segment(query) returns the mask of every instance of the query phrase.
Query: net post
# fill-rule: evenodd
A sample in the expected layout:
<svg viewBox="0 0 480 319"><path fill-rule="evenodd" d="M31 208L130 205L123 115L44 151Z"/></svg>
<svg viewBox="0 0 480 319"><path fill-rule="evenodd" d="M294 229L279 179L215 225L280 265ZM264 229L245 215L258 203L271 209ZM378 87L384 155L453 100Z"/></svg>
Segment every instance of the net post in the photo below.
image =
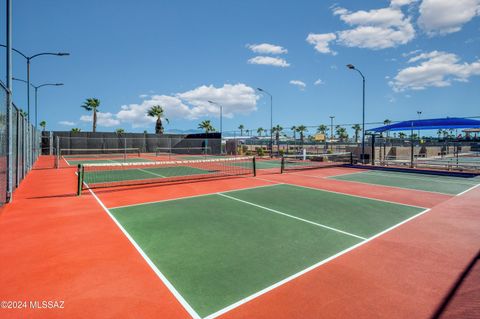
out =
<svg viewBox="0 0 480 319"><path fill-rule="evenodd" d="M56 140L55 153L55 167L58 169L60 166L60 155L61 157L59 146L60 145L59 136L56 136Z"/></svg>
<svg viewBox="0 0 480 319"><path fill-rule="evenodd" d="M255 178L257 174L256 173L256 157L254 156L252 160L253 162L253 174Z"/></svg>
<svg viewBox="0 0 480 319"><path fill-rule="evenodd" d="M281 161L281 171L282 175L284 173L285 165L285 158L286 157L282 156Z"/></svg>
<svg viewBox="0 0 480 319"><path fill-rule="evenodd" d="M79 196L81 195L83 182L84 176L84 168L82 164L78 164L77 175L77 196Z"/></svg>

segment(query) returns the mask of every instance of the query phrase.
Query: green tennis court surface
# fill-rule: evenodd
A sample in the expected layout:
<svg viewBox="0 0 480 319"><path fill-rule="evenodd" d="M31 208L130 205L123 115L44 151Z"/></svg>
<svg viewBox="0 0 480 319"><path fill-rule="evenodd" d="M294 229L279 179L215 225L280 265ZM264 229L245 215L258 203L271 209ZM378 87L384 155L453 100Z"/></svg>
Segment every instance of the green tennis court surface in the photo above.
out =
<svg viewBox="0 0 480 319"><path fill-rule="evenodd" d="M204 174L215 172L215 171L196 168L188 166L177 166L173 167L152 167L110 170L85 172L84 175L84 182L88 184L91 183L104 183L113 182L132 181L139 180L165 178L177 176L184 176Z"/></svg>
<svg viewBox="0 0 480 319"><path fill-rule="evenodd" d="M122 163L137 163L146 162L150 162L153 160L142 158L129 158L125 160L121 159L103 159L99 158L99 159L77 160L70 160L66 157L65 159L69 165L71 165L75 166L79 164L101 164Z"/></svg>
<svg viewBox="0 0 480 319"><path fill-rule="evenodd" d="M256 162L256 168L259 169L280 168L279 167L281 166L281 162L280 159L265 160L261 160L257 159ZM238 166L242 164L240 163L233 163L232 165Z"/></svg>
<svg viewBox="0 0 480 319"><path fill-rule="evenodd" d="M194 160L213 159L222 159L234 157L236 156L231 156L213 155L180 155L176 154L175 156L181 159L182 160Z"/></svg>
<svg viewBox="0 0 480 319"><path fill-rule="evenodd" d="M373 171L368 171L338 176L328 177L334 179L339 180L359 182L380 185L427 191L445 193L445 194L456 195L480 183L480 177L460 177L422 174L418 173L371 170Z"/></svg>
<svg viewBox="0 0 480 319"><path fill-rule="evenodd" d="M421 212L421 208L396 204L288 185L275 185L244 190L110 209L111 213L194 310L202 317L209 315L341 252Z"/></svg>

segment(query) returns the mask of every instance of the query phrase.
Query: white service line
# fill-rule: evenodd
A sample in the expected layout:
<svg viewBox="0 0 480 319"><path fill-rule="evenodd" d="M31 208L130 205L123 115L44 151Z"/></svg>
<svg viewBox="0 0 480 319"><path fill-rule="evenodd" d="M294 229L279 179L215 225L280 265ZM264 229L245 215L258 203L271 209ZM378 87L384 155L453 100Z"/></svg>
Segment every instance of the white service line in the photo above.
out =
<svg viewBox="0 0 480 319"><path fill-rule="evenodd" d="M373 236L336 254L325 259L303 270L284 279L249 296L240 300L235 303L220 310L204 318L205 319L214 319L254 299L259 297L264 294L297 278L324 264L345 254L361 246L406 223L430 211L430 208L423 211Z"/></svg>
<svg viewBox="0 0 480 319"><path fill-rule="evenodd" d="M479 186L480 186L480 184L476 184L478 185L475 185L464 191L454 196L460 196L474 189Z"/></svg>
<svg viewBox="0 0 480 319"><path fill-rule="evenodd" d="M366 197L367 196L355 195L346 193L318 188L301 185L297 184L287 183L283 183L284 185L288 185L298 187L319 191L337 194L342 195L359 198L375 201L383 202L393 204L411 207L422 209L427 209L426 207L416 206L417 205L412 205L386 200L374 198ZM269 180L263 179L267 182Z"/></svg>
<svg viewBox="0 0 480 319"><path fill-rule="evenodd" d="M365 240L368 238L363 237L332 227L305 219L285 213L281 212L277 210L273 209L260 205L227 195L223 193L217 193L217 195L221 196L253 206L281 215L294 219L307 223L312 224L316 226L347 235L353 237L357 238L358 239Z"/></svg>
<svg viewBox="0 0 480 319"><path fill-rule="evenodd" d="M94 192L90 188L89 190L90 192L99 204L103 209L110 217L139 253L155 273L170 291L185 309L194 319L202 319L197 313L180 294L170 282L156 266L147 255L129 234L111 213L108 209L100 200Z"/></svg>

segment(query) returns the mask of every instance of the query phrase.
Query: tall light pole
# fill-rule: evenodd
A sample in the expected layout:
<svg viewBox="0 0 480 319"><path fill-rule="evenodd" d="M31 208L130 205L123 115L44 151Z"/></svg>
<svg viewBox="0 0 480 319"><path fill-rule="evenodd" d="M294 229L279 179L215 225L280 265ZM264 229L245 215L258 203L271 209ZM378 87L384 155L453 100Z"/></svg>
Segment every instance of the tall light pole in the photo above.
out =
<svg viewBox="0 0 480 319"><path fill-rule="evenodd" d="M13 101L12 92L12 47L12 4L13 0L6 0L6 8L5 12L6 18L6 35L5 33L6 41L6 68L7 100L7 121L8 119L7 127L8 131L7 136L7 146L8 150L7 165L7 190L6 201L10 202L12 201L13 187L13 155L12 120L13 110L12 99Z"/></svg>
<svg viewBox="0 0 480 319"><path fill-rule="evenodd" d="M27 85L27 119L29 124L30 122L30 70L31 60L32 60L37 57L42 56L48 55L55 56L67 56L71 54L64 52L53 53L51 52L46 52L35 54L31 56L29 56L20 51L16 49L12 48L12 50L19 54L24 58L26 59L27 67L27 81L26 79ZM7 46L0 44L0 46L5 47Z"/></svg>
<svg viewBox="0 0 480 319"><path fill-rule="evenodd" d="M222 138L223 132L222 121L223 123L223 106L213 101L209 100L208 101L210 104L218 106L220 110L220 125L221 145L220 143L221 150L221 154L223 154Z"/></svg>
<svg viewBox="0 0 480 319"><path fill-rule="evenodd" d="M263 89L259 88L257 88L258 91L262 93L267 94L270 98L270 157L273 157L273 96L268 92Z"/></svg>
<svg viewBox="0 0 480 319"><path fill-rule="evenodd" d="M330 147L332 151L333 149L333 144L332 146L333 138L333 121L335 117L336 116L330 116L331 122L331 127L330 131L331 129L330 138Z"/></svg>
<svg viewBox="0 0 480 319"><path fill-rule="evenodd" d="M423 111L417 111L418 119L420 120L422 112ZM420 131L419 133L420 130L417 131L418 137L419 139L420 137Z"/></svg>
<svg viewBox="0 0 480 319"><path fill-rule="evenodd" d="M361 160L364 165L365 163L365 113L365 77L361 71L357 69L354 65L348 63L347 68L349 69L357 71L361 76L362 78L362 82L363 86L362 87L363 91L362 100L362 145Z"/></svg>
<svg viewBox="0 0 480 319"><path fill-rule="evenodd" d="M35 127L37 127L38 117L37 115L38 111L38 89L42 87L49 86L62 86L65 84L61 83L47 83L36 86L34 84L30 83L30 85L34 88L35 92ZM27 84L28 86L28 82L24 80L15 78L13 78L13 80L23 82Z"/></svg>

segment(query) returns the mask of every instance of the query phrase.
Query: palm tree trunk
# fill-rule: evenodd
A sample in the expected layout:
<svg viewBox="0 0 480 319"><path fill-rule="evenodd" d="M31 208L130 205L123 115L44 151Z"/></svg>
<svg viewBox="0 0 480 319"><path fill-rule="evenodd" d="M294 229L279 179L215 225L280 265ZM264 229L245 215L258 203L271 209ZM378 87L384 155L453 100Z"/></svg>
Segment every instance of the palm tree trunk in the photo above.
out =
<svg viewBox="0 0 480 319"><path fill-rule="evenodd" d="M92 130L94 134L96 132L97 116L97 112L95 107L93 110L93 126Z"/></svg>
<svg viewBox="0 0 480 319"><path fill-rule="evenodd" d="M162 118L158 117L156 123L155 130L156 134L163 134L164 132L164 130L161 119Z"/></svg>

